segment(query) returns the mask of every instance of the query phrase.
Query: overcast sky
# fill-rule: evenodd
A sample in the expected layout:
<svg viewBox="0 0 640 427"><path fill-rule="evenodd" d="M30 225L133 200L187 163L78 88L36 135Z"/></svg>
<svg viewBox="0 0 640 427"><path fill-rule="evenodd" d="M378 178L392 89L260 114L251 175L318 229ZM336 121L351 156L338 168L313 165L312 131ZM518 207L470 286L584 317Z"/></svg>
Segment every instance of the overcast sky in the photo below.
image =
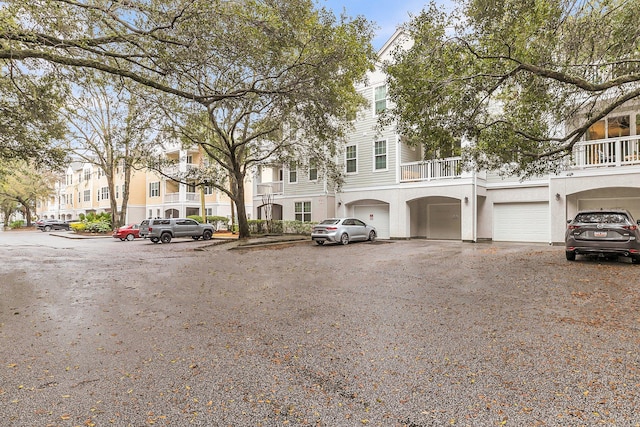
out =
<svg viewBox="0 0 640 427"><path fill-rule="evenodd" d="M336 16L340 16L343 10L346 10L347 15L352 16L363 15L369 20L375 22L379 28L373 41L374 48L379 49L389 39L399 25L410 20L410 15L415 15L428 5L428 0L396 0L392 1L386 0L316 0L319 5L333 10ZM447 0L437 0L436 3L448 5L451 3Z"/></svg>

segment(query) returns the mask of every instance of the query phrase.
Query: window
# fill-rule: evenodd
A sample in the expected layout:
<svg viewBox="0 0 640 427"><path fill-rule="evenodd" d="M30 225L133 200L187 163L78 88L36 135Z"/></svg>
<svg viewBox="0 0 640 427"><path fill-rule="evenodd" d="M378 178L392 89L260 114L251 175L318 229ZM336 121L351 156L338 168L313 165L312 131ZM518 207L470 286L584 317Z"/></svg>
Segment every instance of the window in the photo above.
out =
<svg viewBox="0 0 640 427"><path fill-rule="evenodd" d="M316 181L318 177L317 162L314 160L310 160L309 165L309 180L312 181Z"/></svg>
<svg viewBox="0 0 640 427"><path fill-rule="evenodd" d="M204 186L204 194L207 195L212 195L213 193L213 187L209 186Z"/></svg>
<svg viewBox="0 0 640 427"><path fill-rule="evenodd" d="M187 184L187 192L190 193L194 193L196 192L196 188L195 184Z"/></svg>
<svg viewBox="0 0 640 427"><path fill-rule="evenodd" d="M295 202L295 219L298 221L307 222L311 222L311 204L310 200L305 202Z"/></svg>
<svg viewBox="0 0 640 427"><path fill-rule="evenodd" d="M374 170L387 170L387 145L386 141L376 141L374 144Z"/></svg>
<svg viewBox="0 0 640 427"><path fill-rule="evenodd" d="M297 163L292 161L289 165L289 183L296 183L297 181Z"/></svg>
<svg viewBox="0 0 640 427"><path fill-rule="evenodd" d="M89 190L84 190L84 196L83 198L84 202L90 202L91 200L91 195L90 197L91 191Z"/></svg>
<svg viewBox="0 0 640 427"><path fill-rule="evenodd" d="M117 186L115 187L116 193L116 198L117 200L120 196L118 195L120 194L119 191L119 186Z"/></svg>
<svg viewBox="0 0 640 427"><path fill-rule="evenodd" d="M357 149L355 145L351 145L346 147L346 173L357 173Z"/></svg>
<svg viewBox="0 0 640 427"><path fill-rule="evenodd" d="M588 141L598 140L603 139L630 136L630 116L619 116L617 117L609 117L599 121L590 126L586 133L585 138Z"/></svg>
<svg viewBox="0 0 640 427"><path fill-rule="evenodd" d="M385 111L387 107L387 101L386 103L387 93L387 89L385 85L379 86L374 89L374 93L375 115L379 114Z"/></svg>
<svg viewBox="0 0 640 427"><path fill-rule="evenodd" d="M101 190L99 198L101 200L108 200L109 198L109 188L107 187L102 187Z"/></svg>
<svg viewBox="0 0 640 427"><path fill-rule="evenodd" d="M160 182L151 182L149 185L149 196L152 197L159 197L160 195Z"/></svg>
<svg viewBox="0 0 640 427"><path fill-rule="evenodd" d="M91 171L89 169L85 169L84 172L84 179L85 181L89 181L91 178Z"/></svg>

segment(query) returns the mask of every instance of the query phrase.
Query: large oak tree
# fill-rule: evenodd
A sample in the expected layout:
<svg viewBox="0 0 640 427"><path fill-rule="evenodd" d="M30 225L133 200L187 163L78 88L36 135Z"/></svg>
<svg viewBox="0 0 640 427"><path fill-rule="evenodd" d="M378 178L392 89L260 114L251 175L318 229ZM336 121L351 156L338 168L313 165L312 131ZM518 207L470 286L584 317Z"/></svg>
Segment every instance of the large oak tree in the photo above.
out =
<svg viewBox="0 0 640 427"><path fill-rule="evenodd" d="M244 201L245 178L249 167L245 159L258 159L265 154L276 155L291 148L291 137L282 138L283 133L325 144L331 154L364 100L353 88L371 67L374 55L370 42L372 35L372 25L363 19L337 18L323 8L316 8L311 0L160 0L151 2L140 0L119 1L47 0L6 0L0 14L0 59L15 61L43 60L74 67L87 67L124 77L180 100L184 109L196 107L206 111L210 129L216 134L215 150L209 145L202 146L215 162L227 171L232 183L230 195L237 208L240 238L249 236ZM264 147L270 147L262 156L247 156Z"/></svg>
<svg viewBox="0 0 640 427"><path fill-rule="evenodd" d="M454 11L446 12L432 4L405 26L405 32L415 42L409 50L397 50L394 63L387 64L390 98L397 104L386 120L397 120L400 132L410 140L424 144L429 152L448 149L462 139L472 141L468 154L476 167L494 168L524 176L559 170L589 127L622 105L640 98L640 11L637 0L462 0Z"/></svg>

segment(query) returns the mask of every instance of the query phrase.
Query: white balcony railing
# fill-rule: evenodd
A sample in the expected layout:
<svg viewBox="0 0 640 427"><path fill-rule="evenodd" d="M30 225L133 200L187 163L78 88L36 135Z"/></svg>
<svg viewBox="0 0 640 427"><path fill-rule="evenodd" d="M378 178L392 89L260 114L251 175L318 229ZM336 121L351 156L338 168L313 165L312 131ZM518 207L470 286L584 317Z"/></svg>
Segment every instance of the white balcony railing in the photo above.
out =
<svg viewBox="0 0 640 427"><path fill-rule="evenodd" d="M257 184L257 195L274 194L283 194L283 181L277 181L275 182L268 182Z"/></svg>
<svg viewBox="0 0 640 427"><path fill-rule="evenodd" d="M190 202L199 201L199 193L191 192L186 192L184 200L181 200L179 191L174 193L169 193L165 194L164 199L164 203L169 203Z"/></svg>
<svg viewBox="0 0 640 427"><path fill-rule="evenodd" d="M427 181L439 179L454 178L461 177L462 171L462 164L461 157L450 157L452 158L439 159L417 162L405 163L400 166L400 182L423 181Z"/></svg>
<svg viewBox="0 0 640 427"><path fill-rule="evenodd" d="M584 168L608 166L620 166L636 164L640 164L640 140L638 136L634 136L582 142L575 145L573 151L573 168Z"/></svg>

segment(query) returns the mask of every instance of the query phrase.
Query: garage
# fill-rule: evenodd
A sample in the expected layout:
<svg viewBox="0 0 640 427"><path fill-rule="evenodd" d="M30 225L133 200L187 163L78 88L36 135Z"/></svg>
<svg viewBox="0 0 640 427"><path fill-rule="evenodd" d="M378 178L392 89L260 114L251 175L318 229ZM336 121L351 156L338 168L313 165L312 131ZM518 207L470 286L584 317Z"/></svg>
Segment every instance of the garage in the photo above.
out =
<svg viewBox="0 0 640 427"><path fill-rule="evenodd" d="M498 203L493 205L493 241L530 242L550 242L550 231L549 204L546 202L525 202L523 203Z"/></svg>
<svg viewBox="0 0 640 427"><path fill-rule="evenodd" d="M354 206L354 216L375 227L379 238L384 239L390 239L389 210L388 204L375 204L373 205L358 205Z"/></svg>
<svg viewBox="0 0 640 427"><path fill-rule="evenodd" d="M640 198L634 197L630 197L626 198L602 198L578 199L578 210L603 209L607 209L620 208L628 210L636 220L640 219Z"/></svg>
<svg viewBox="0 0 640 427"><path fill-rule="evenodd" d="M461 240L461 209L460 202L448 203L428 204L427 208L427 238L431 239L454 240Z"/></svg>

